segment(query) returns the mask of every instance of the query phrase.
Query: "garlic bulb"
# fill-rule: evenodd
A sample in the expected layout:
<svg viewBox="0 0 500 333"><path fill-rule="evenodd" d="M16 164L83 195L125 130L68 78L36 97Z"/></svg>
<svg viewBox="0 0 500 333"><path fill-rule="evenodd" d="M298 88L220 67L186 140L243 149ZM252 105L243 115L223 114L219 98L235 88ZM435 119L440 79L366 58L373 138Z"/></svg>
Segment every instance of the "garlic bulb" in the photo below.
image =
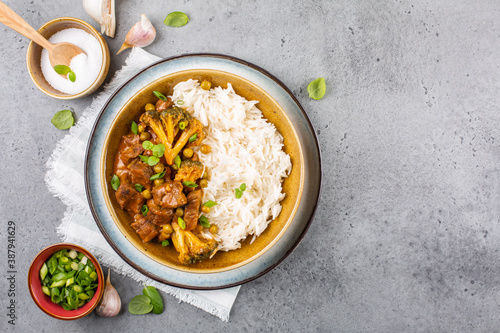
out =
<svg viewBox="0 0 500 333"><path fill-rule="evenodd" d="M125 38L125 41L120 49L117 54L128 48L133 47L144 47L150 45L154 40L156 35L156 31L154 27L144 14L141 15L141 20L134 25L127 34Z"/></svg>
<svg viewBox="0 0 500 333"><path fill-rule="evenodd" d="M115 14L115 0L83 0L83 6L85 10L101 27L101 33L105 33L108 37L114 38L116 25Z"/></svg>
<svg viewBox="0 0 500 333"><path fill-rule="evenodd" d="M121 300L115 288L111 285L110 280L110 269L108 269L108 276L107 278L103 296L100 303L96 309L96 313L100 316L105 317L111 317L115 316L120 312L121 306Z"/></svg>

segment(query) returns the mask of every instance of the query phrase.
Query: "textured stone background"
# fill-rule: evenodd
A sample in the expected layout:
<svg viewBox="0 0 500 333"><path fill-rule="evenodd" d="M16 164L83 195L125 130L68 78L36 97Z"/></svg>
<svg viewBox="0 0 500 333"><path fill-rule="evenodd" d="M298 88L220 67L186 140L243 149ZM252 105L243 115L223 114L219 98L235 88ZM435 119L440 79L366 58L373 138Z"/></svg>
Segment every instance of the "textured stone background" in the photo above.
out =
<svg viewBox="0 0 500 333"><path fill-rule="evenodd" d="M101 319L94 314L74 322L58 322L41 313L29 296L25 280L30 261L41 248L58 241L55 230L65 212L64 204L50 195L44 184L45 164L57 142L66 134L49 124L54 112L69 107L79 116L92 97L74 101L60 101L48 98L34 87L25 68L26 39L0 24L0 72L1 126L0 145L3 149L0 174L1 268L6 272L6 221L17 222L18 295L16 332L170 331L175 332L220 331L224 332L295 331L398 332L402 331L435 332L497 331L500 323L500 198L499 187L500 132L500 4L497 0L463 1L297 1L117 1L117 38L106 40L115 54L129 29L144 12L158 29L157 40L147 50L162 57L194 52L215 52L239 57L267 69L291 88L306 110L318 134L323 157L324 183L320 206L310 230L295 252L270 273L242 287L228 324L187 304L178 304L174 298L165 294L166 310L161 316L131 316L125 311L114 319ZM77 1L25 0L3 0L35 27L59 16L74 16L94 23ZM318 76L326 77L328 87L326 97L318 102L307 98L306 85ZM125 304L142 289L135 281L115 275L114 280ZM186 12L192 20L185 27L176 29L161 25L167 13L177 10ZM12 330L5 315L7 286L4 274L0 281L0 331ZM113 57L109 78L128 56L126 52Z"/></svg>

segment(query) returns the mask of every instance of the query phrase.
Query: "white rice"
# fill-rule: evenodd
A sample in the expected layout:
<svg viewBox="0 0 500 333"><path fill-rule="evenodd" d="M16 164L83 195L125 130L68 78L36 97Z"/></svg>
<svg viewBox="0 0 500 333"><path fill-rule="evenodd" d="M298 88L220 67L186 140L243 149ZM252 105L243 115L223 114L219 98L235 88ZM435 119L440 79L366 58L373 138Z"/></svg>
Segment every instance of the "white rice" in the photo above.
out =
<svg viewBox="0 0 500 333"><path fill-rule="evenodd" d="M290 157L283 150L283 138L274 126L264 118L260 110L255 106L259 101L249 101L236 94L229 82L227 89L216 87L208 91L201 89L198 80L189 80L176 85L171 97L173 101L183 100L182 107L186 108L191 114L203 123L206 137L203 143L211 146L211 153L205 155L198 152L204 164L210 171L211 178L205 191L204 201L212 200L218 203L206 214L211 224L217 225L218 233L216 237L220 244L219 250L226 251L241 248L240 242L249 235L258 236L264 231L270 222L278 216L282 208L280 202L286 195L282 192L282 182L290 173L292 167ZM247 188L240 200L235 197L235 188L239 187L244 182Z"/></svg>

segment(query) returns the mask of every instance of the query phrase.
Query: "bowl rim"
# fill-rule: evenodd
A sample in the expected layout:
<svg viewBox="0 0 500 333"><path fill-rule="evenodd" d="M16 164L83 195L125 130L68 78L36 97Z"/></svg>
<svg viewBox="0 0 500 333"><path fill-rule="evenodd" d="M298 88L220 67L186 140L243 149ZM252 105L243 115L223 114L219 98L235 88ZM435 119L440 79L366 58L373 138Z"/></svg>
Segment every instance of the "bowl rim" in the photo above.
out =
<svg viewBox="0 0 500 333"><path fill-rule="evenodd" d="M245 284L258 278L264 275L276 267L288 257L303 239L315 217L322 190L322 181L323 175L322 170L321 155L317 135L307 114L298 100L287 86L279 79L264 69L258 66L239 58L227 55L215 53L188 53L170 57L163 58L148 65L143 68L130 77L124 82L110 95L98 114L92 127L86 149L84 169L85 190L90 210L97 225L102 234L108 243L120 257L137 271L152 279L165 284L180 288L195 290L215 290L229 288ZM91 148L92 139L94 135L98 123L107 107L118 93L131 81L152 67L161 63L182 58L188 58L190 57L209 57L229 60L249 67L268 77L284 90L298 107L304 117L306 125L309 129L313 136L314 142L314 147L309 147L317 152L318 159L319 179L317 192L317 197L313 205L310 216L305 224L304 228L293 245L288 248L285 254L274 263L257 274L237 282L218 286L193 286L174 283L145 270L126 256L114 242L105 229L95 209L91 195L89 178L88 173L88 160Z"/></svg>
<svg viewBox="0 0 500 333"><path fill-rule="evenodd" d="M101 300L104 293L104 284L105 286L104 274L99 262L89 251L82 247L78 245L71 243L62 242L50 245L40 250L30 264L27 278L28 286L29 291L32 299L41 310L48 315L54 318L62 320L75 320L83 317L91 313L97 306ZM74 248L83 253L92 261L95 267L99 267L96 271L98 275L98 281L101 280L101 287L98 296L92 306L88 310L81 314L76 316L61 316L53 313L49 311L41 305L39 301L35 296L33 291L34 283L32 280L34 265L39 259L42 255L58 247L63 247Z"/></svg>
<svg viewBox="0 0 500 333"><path fill-rule="evenodd" d="M106 42L100 33L91 25L85 21L74 17L60 17L49 21L42 25L36 32L41 33L41 30L52 24L64 21L76 22L83 25L91 30L93 36L98 40L103 57L101 67L98 75L94 82L85 90L76 94L66 94L62 95L53 93L44 89L35 78L30 66L31 63L30 56L33 51L33 48L36 43L32 41L29 43L26 54L26 63L29 75L36 87L45 94L51 97L62 100L67 100L76 99L87 95L95 90L95 86L102 80L103 82L107 74L107 68L109 68L109 60L110 62L109 50Z"/></svg>

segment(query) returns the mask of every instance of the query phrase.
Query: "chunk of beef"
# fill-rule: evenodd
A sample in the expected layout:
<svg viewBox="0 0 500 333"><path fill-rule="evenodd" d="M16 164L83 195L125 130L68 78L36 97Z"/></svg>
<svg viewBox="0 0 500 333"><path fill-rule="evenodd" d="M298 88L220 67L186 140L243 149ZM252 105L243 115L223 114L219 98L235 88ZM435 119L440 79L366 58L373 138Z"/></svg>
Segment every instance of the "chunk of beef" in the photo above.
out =
<svg viewBox="0 0 500 333"><path fill-rule="evenodd" d="M173 103L171 99L169 98L167 98L167 101L162 101L164 100L159 99L156 104L156 110L157 112L161 112L161 111L165 110L173 105Z"/></svg>
<svg viewBox="0 0 500 333"><path fill-rule="evenodd" d="M174 216L174 210L171 208L163 208L155 204L153 199L150 199L147 201L147 205L149 209L147 216L150 221L159 226L163 226L163 225L171 223L172 220Z"/></svg>
<svg viewBox="0 0 500 333"><path fill-rule="evenodd" d="M200 214L199 212L202 198L203 195L202 190L195 190L197 191L190 192L187 196L187 200L188 202L184 209L184 220L186 224L185 230L188 231L194 229L197 225Z"/></svg>
<svg viewBox="0 0 500 333"><path fill-rule="evenodd" d="M122 137L117 155L117 157L123 164L128 165L130 161L140 155L144 150L141 142L139 136L132 133L130 133ZM116 160L115 163L116 165Z"/></svg>
<svg viewBox="0 0 500 333"><path fill-rule="evenodd" d="M129 165L130 174L131 182L134 184L139 184L144 186L149 187L151 183L150 178L154 173L153 168L147 164L141 161L135 161Z"/></svg>
<svg viewBox="0 0 500 333"><path fill-rule="evenodd" d="M161 185L154 187L152 193L155 204L163 208L175 208L183 205L187 203L186 195L183 192L183 186L180 182L168 180Z"/></svg>
<svg viewBox="0 0 500 333"><path fill-rule="evenodd" d="M154 238L159 234L159 229L156 225L152 223L145 217L141 214L136 214L134 217L134 223L131 224L132 228L138 233L144 243L146 243L150 241Z"/></svg>
<svg viewBox="0 0 500 333"><path fill-rule="evenodd" d="M121 208L125 210L134 212L139 213L142 205L145 199L130 183L125 182L120 185L118 189L115 193L116 198Z"/></svg>

